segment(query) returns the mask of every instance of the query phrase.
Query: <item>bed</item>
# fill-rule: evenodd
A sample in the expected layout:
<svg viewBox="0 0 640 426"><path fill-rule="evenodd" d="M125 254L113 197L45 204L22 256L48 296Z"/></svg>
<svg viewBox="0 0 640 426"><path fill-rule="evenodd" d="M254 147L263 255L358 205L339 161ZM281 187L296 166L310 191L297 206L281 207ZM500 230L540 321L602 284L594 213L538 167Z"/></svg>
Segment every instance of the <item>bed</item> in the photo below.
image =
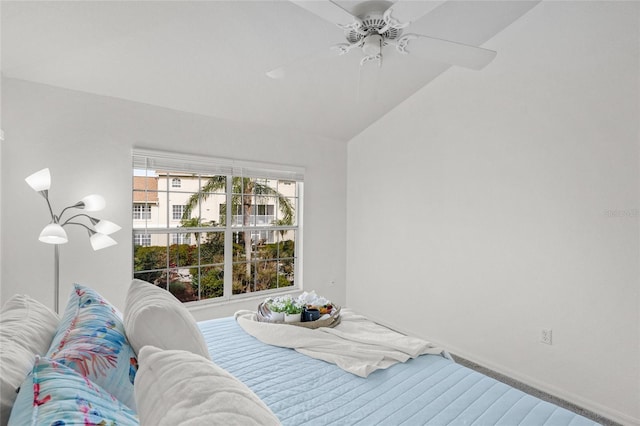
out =
<svg viewBox="0 0 640 426"><path fill-rule="evenodd" d="M428 348L423 340L400 335L344 309L338 327L314 330L292 325L246 322L255 312L239 313L232 317L196 322L183 304L163 288L135 279L129 289L123 315L92 288L75 284L64 312L61 317L27 295L14 295L0 310L0 426L51 425L112 425L129 426L264 425L498 425L573 426L597 424L574 413L534 397L456 363L438 348ZM295 349L263 343L265 337L254 330L267 328L270 339L276 327L284 340L319 342L320 351ZM353 359L375 360L382 352L384 361L363 370ZM351 337L345 347L318 337L316 332L340 338ZM393 351L400 348L410 355L403 359ZM370 345L359 350L350 350L353 344Z"/></svg>
<svg viewBox="0 0 640 426"><path fill-rule="evenodd" d="M426 355L373 372L366 378L347 373L335 365L303 355L291 349L267 345L246 333L233 317L199 322L198 325L203 334L213 361L247 385L263 400L284 425L452 425L550 425L593 425L597 423L557 406L534 397L438 355Z"/></svg>

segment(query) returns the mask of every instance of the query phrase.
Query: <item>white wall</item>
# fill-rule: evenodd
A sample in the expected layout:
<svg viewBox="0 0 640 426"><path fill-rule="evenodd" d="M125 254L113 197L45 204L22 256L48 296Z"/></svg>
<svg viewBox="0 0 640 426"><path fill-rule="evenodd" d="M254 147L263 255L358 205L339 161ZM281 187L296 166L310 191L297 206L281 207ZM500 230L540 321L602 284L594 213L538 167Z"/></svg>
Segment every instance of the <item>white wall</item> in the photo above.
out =
<svg viewBox="0 0 640 426"><path fill-rule="evenodd" d="M4 136L4 131L2 127L2 112L1 101L0 104L0 166L2 163L2 155L4 143L3 144ZM3 270L2 264L3 266L2 244L0 244L0 289L2 288L2 275L1 271ZM0 241L2 238L2 209L0 203ZM2 173L0 173L0 200L2 200ZM2 99L2 74L0 71L0 99ZM2 307L3 299L2 294L0 290L0 305ZM0 8L1 11L1 5Z"/></svg>
<svg viewBox="0 0 640 426"><path fill-rule="evenodd" d="M427 338L454 352L628 424L640 424L640 351L639 150L640 2L543 2L485 46L498 51L497 59L481 73L452 68L350 142L348 147L347 230L347 302L351 307L398 328ZM552 346L538 343L542 327L554 330Z"/></svg>
<svg viewBox="0 0 640 426"><path fill-rule="evenodd" d="M26 175L49 166L52 176L50 198L56 210L73 203L88 193L99 193L107 199L107 208L98 215L121 225L123 229L114 235L119 245L96 252L91 250L87 236L80 229L68 228L70 242L60 248L61 309L74 282L90 285L121 309L132 274L131 201L131 148L136 147L295 165L306 167L304 210L304 286L343 304L345 299L345 215L346 145L341 142L303 134L256 127L124 101L9 79L3 81L2 113L5 136L2 157L2 299L17 293L27 293L52 306L53 248L38 241L38 234L49 218L45 201L24 182ZM257 302L253 300L243 304L214 309L204 308L193 309L198 319L231 314L238 308L256 308Z"/></svg>

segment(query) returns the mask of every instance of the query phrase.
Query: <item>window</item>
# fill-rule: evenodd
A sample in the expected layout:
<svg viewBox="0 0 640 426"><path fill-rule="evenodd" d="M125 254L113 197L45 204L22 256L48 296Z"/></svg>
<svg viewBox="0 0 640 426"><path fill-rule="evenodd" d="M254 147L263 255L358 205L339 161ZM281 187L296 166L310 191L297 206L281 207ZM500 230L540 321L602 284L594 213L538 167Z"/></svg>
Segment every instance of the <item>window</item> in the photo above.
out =
<svg viewBox="0 0 640 426"><path fill-rule="evenodd" d="M171 180L171 184L172 188L180 188L181 186L181 179L179 178L174 178Z"/></svg>
<svg viewBox="0 0 640 426"><path fill-rule="evenodd" d="M186 207L186 205L173 205L172 208L172 219L175 220L181 220L183 217Z"/></svg>
<svg viewBox="0 0 640 426"><path fill-rule="evenodd" d="M134 235L134 246L141 246L146 247L151 245L151 235L149 234L138 234Z"/></svg>
<svg viewBox="0 0 640 426"><path fill-rule="evenodd" d="M250 216L244 215L243 212L243 206L236 204L232 205L232 222L234 226L239 225L243 225L246 218L247 224L266 225L271 224L275 219L275 204L268 205L264 204L254 205ZM226 204L220 204L220 214L224 215Z"/></svg>
<svg viewBox="0 0 640 426"><path fill-rule="evenodd" d="M228 300L249 293L275 291L282 288L299 288L301 284L302 197L303 169L295 167L173 154L135 149L133 153L133 195L135 220L137 204L146 208L137 215L154 220L133 221L134 261L134 277L151 282L168 290L183 302L213 299ZM176 179L180 181L179 187L174 186Z"/></svg>
<svg viewBox="0 0 640 426"><path fill-rule="evenodd" d="M173 234L172 237L172 244L189 244L190 242L189 238L189 234L181 233L177 233L179 234Z"/></svg>
<svg viewBox="0 0 640 426"><path fill-rule="evenodd" d="M151 205L147 204L134 204L133 207L133 219L136 220L146 220L151 219Z"/></svg>

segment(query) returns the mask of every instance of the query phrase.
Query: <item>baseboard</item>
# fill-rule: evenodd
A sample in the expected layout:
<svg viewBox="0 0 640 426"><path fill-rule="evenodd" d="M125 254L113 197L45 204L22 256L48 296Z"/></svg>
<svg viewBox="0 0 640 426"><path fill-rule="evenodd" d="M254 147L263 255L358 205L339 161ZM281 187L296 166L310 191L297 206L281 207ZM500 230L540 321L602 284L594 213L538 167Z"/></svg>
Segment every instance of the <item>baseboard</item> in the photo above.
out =
<svg viewBox="0 0 640 426"><path fill-rule="evenodd" d="M574 394L537 380L533 378L487 360L476 356L461 349L442 344L441 342L431 341L434 345L445 348L449 352L459 356L474 363L531 387L584 409L617 423L627 426L640 426L640 419L633 417ZM367 315L371 320L404 334L416 334L383 320Z"/></svg>
<svg viewBox="0 0 640 426"><path fill-rule="evenodd" d="M480 358L459 349L450 348L451 352L474 363L508 377L552 396L563 400L601 416L621 424L631 426L640 426L640 419L634 418L626 414L602 405L594 401L583 398L580 396L563 390L523 374L500 365L495 364L488 360Z"/></svg>

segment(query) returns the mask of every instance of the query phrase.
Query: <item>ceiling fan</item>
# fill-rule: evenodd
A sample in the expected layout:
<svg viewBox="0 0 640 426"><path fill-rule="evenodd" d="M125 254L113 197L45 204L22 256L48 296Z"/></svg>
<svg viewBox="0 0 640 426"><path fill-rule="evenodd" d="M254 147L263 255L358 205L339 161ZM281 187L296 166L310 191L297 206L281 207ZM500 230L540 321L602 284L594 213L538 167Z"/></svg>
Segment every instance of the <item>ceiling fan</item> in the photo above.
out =
<svg viewBox="0 0 640 426"><path fill-rule="evenodd" d="M377 66L382 66L383 52L392 47L399 53L423 56L438 62L466 67L477 70L481 69L490 63L496 55L495 51L460 43L419 34L405 33L407 27L433 9L435 1L398 0L394 3L387 1L366 1L354 7L354 15L330 0L290 0L291 2L328 21L335 24L343 30L347 43L341 43L330 47L340 55L345 55L352 51L361 51L363 56L360 62L361 67L368 62L377 62ZM279 67L267 72L268 76L275 79L284 77L285 67Z"/></svg>

